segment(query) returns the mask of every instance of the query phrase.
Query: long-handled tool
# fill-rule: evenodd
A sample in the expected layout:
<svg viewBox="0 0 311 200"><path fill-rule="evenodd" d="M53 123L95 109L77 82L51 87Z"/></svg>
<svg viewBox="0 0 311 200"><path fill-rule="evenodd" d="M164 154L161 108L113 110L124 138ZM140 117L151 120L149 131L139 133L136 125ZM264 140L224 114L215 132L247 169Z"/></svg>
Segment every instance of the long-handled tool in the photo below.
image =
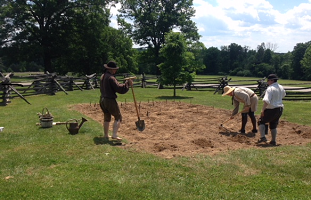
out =
<svg viewBox="0 0 311 200"><path fill-rule="evenodd" d="M223 122L222 122L220 126L223 127L223 124L227 122L232 119L234 118L230 118L226 120Z"/></svg>
<svg viewBox="0 0 311 200"><path fill-rule="evenodd" d="M221 122L223 123L219 126L224 128L226 127L223 127L223 124L229 121L235 117L235 116L239 115L242 111L240 111L240 112L233 116L233 118L231 118L231 117L223 122Z"/></svg>
<svg viewBox="0 0 311 200"><path fill-rule="evenodd" d="M222 128L229 132L231 131L222 125L230 120L232 119L230 118L228 119L223 122L222 123L220 126Z"/></svg>
<svg viewBox="0 0 311 200"><path fill-rule="evenodd" d="M68 123L66 122L53 122L52 125L65 125ZM40 123L36 123L37 126L40 126L42 124Z"/></svg>
<svg viewBox="0 0 311 200"><path fill-rule="evenodd" d="M138 119L138 120L139 121L135 122L136 126L139 131L143 131L145 128L145 124L144 120L142 120L140 119L138 110L135 96L133 86L133 84L131 84L131 86L134 102L135 106ZM125 78L125 80L132 79L136 79L136 77L128 77L130 78Z"/></svg>

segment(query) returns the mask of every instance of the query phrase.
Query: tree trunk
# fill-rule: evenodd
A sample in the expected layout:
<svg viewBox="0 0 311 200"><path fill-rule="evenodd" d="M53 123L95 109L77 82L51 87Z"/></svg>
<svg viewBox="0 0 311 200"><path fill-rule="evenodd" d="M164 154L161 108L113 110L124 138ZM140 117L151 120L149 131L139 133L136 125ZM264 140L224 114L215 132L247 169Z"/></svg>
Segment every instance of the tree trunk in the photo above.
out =
<svg viewBox="0 0 311 200"><path fill-rule="evenodd" d="M51 54L49 49L47 48L49 47L44 47L43 62L44 60L44 68L45 74L48 70L49 73L53 73L54 71L53 66L52 68Z"/></svg>
<svg viewBox="0 0 311 200"><path fill-rule="evenodd" d="M160 46L159 45L155 45L154 50L154 55L155 61L154 59L156 66L156 75L161 75L161 72L158 66L161 62L160 58L159 60L159 56Z"/></svg>
<svg viewBox="0 0 311 200"><path fill-rule="evenodd" d="M174 95L172 96L176 97L176 84L174 84Z"/></svg>

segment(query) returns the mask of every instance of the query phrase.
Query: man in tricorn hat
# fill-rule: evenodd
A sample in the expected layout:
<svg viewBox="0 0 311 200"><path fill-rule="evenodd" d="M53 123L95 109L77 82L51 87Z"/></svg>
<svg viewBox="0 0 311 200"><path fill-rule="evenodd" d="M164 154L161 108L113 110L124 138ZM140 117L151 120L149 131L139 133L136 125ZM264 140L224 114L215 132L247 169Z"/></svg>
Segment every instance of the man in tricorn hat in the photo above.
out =
<svg viewBox="0 0 311 200"><path fill-rule="evenodd" d="M104 136L107 140L109 137L108 133L109 129L109 125L111 120L111 116L114 116L113 130L112 139L121 140L123 138L118 137L117 133L120 126L122 120L122 116L118 104L116 100L117 96L116 93L124 94L128 92L129 88L132 84L132 80L130 79L126 80L124 84L120 84L114 76L118 69L117 64L113 61L111 61L104 65L105 69L106 69L104 74L102 74L100 81L100 90L101 94L100 101L100 106L104 114Z"/></svg>
<svg viewBox="0 0 311 200"><path fill-rule="evenodd" d="M242 119L242 123L241 128L239 132L241 133L245 133L245 129L247 122L247 116L250 116L252 123L253 126L252 133L257 133L256 124L256 119L254 113L257 109L258 103L258 98L254 91L248 88L244 87L233 87L228 86L224 87L224 92L222 96L223 96L227 95L232 97L232 104L234 105L234 109L232 113L231 118L232 118L238 113L239 109L239 104L242 103L244 104L243 110L241 112Z"/></svg>
<svg viewBox="0 0 311 200"><path fill-rule="evenodd" d="M286 93L283 87L277 82L278 78L276 74L270 74L267 79L268 86L265 93L263 100L263 106L261 112L261 116L258 122L260 134L261 134L261 138L258 141L258 143L267 142L267 140L265 136L265 124L269 123L269 127L271 134L272 138L270 142L268 142L272 145L276 145L277 128L279 121L280 118L283 112L283 108L284 106L281 100L285 97Z"/></svg>

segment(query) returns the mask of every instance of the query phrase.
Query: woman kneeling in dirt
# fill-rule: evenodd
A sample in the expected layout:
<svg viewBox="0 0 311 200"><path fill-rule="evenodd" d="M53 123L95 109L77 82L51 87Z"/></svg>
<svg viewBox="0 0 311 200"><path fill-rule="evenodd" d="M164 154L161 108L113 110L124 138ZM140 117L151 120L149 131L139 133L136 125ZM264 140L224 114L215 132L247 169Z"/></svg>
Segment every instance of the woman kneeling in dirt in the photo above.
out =
<svg viewBox="0 0 311 200"><path fill-rule="evenodd" d="M114 76L117 71L119 68L115 62L111 61L107 64L103 64L106 69L105 73L101 76L100 85L100 90L101 94L100 101L100 106L104 114L104 136L107 140L109 137L108 133L109 129L109 124L111 120L111 115L114 116L113 132L112 139L122 140L122 138L118 137L117 133L120 126L121 120L122 122L122 117L118 104L116 100L117 96L116 93L124 94L128 92L129 88L132 84L132 80L130 79L126 80L124 84L120 84Z"/></svg>
<svg viewBox="0 0 311 200"><path fill-rule="evenodd" d="M245 127L247 123L247 115L249 115L251 119L253 127L252 132L253 133L257 133L256 124L256 119L254 113L256 112L258 105L258 98L254 91L248 88L242 87L233 87L228 86L224 87L224 92L223 96L227 95L232 97L232 102L234 106L234 109L231 116L231 119L238 113L239 107L240 102L244 103L244 107L242 111L241 110L242 120L242 124L241 128L240 133L245 133Z"/></svg>

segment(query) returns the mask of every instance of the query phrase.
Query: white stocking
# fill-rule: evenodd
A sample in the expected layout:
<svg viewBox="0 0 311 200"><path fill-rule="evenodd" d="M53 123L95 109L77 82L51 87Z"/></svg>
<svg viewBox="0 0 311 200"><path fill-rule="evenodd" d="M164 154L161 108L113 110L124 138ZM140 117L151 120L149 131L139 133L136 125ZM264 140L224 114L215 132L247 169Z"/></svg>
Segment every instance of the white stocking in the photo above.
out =
<svg viewBox="0 0 311 200"><path fill-rule="evenodd" d="M265 124L260 124L259 127L259 131L261 135L261 137L265 137L265 127L266 129Z"/></svg>
<svg viewBox="0 0 311 200"><path fill-rule="evenodd" d="M109 125L110 122L104 122L104 137L108 137Z"/></svg>
<svg viewBox="0 0 311 200"><path fill-rule="evenodd" d="M120 120L115 120L113 126L113 133L112 137L114 138L118 137L117 134L118 130L120 126Z"/></svg>
<svg viewBox="0 0 311 200"><path fill-rule="evenodd" d="M276 141L277 129L271 129L271 133L272 137L271 141Z"/></svg>

